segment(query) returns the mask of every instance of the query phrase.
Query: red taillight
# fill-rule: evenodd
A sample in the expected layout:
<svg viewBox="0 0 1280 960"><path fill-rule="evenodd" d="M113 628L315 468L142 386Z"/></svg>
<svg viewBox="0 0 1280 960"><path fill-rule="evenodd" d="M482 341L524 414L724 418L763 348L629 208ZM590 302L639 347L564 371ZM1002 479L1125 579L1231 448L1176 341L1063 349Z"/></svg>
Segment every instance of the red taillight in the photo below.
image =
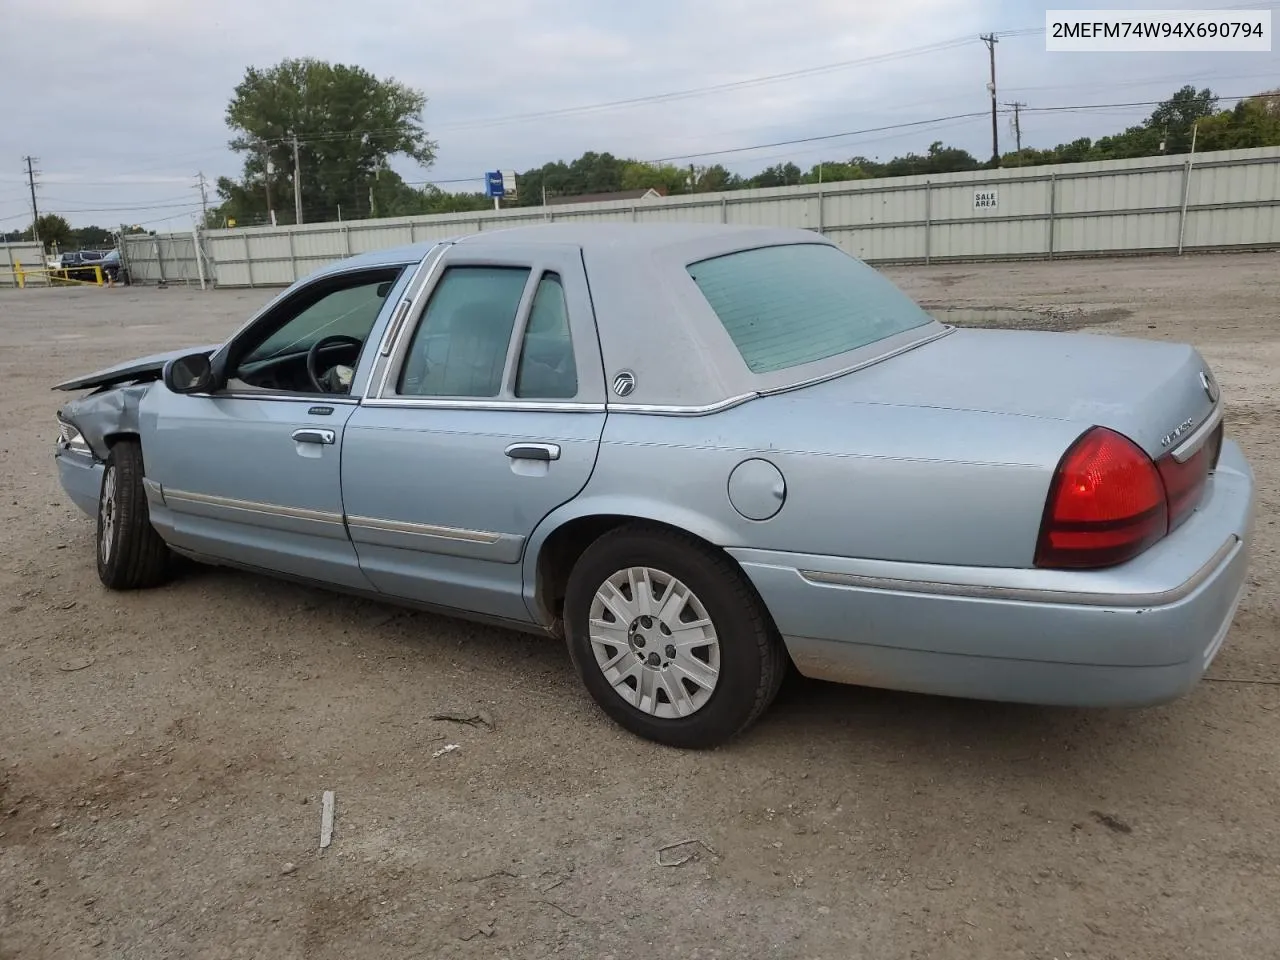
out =
<svg viewBox="0 0 1280 960"><path fill-rule="evenodd" d="M1135 444L1117 432L1096 426L1080 437L1064 455L1051 484L1034 561L1036 566L1059 568L1097 568L1115 565L1131 559L1181 524L1200 505L1210 473L1216 468L1225 429L1220 422L1195 454L1179 464L1170 452L1155 463Z"/></svg>
<svg viewBox="0 0 1280 960"><path fill-rule="evenodd" d="M1051 484L1035 558L1036 567L1096 568L1118 564L1134 557L1166 534L1169 527L1165 487L1155 463L1137 446L1121 434L1098 426L1081 436L1065 454Z"/></svg>
<svg viewBox="0 0 1280 960"><path fill-rule="evenodd" d="M1173 530L1183 522L1197 507L1203 495L1208 477L1216 465L1223 438L1223 424L1219 423L1215 430L1194 455L1180 464L1169 453L1157 460L1157 466L1165 487L1168 503L1169 529Z"/></svg>

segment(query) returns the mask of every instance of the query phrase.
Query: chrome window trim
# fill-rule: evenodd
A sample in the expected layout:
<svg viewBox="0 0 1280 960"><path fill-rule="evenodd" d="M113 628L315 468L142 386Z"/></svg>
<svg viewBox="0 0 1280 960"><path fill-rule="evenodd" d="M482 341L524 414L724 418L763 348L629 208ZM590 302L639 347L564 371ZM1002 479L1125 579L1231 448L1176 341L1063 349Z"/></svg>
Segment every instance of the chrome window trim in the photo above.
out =
<svg viewBox="0 0 1280 960"><path fill-rule="evenodd" d="M383 336L380 340L376 356L380 358L384 358L389 355L388 343L399 329L413 304L413 298L405 297L397 307L388 326L384 329Z"/></svg>
<svg viewBox="0 0 1280 960"><path fill-rule="evenodd" d="M772 396L826 382L856 372L952 334L957 329L952 325L943 324L942 329L935 332L863 360L831 372L782 386L759 391L761 396Z"/></svg>
<svg viewBox="0 0 1280 960"><path fill-rule="evenodd" d="M363 516L347 516L347 524L350 528L374 530L429 537L439 539L457 540L483 544L493 544L502 539L502 535L498 533L402 521L395 521Z"/></svg>
<svg viewBox="0 0 1280 960"><path fill-rule="evenodd" d="M1209 415L1198 428L1169 453L1177 463L1184 463L1199 452L1211 434L1224 419L1225 414L1223 402L1221 396Z"/></svg>
<svg viewBox="0 0 1280 960"><path fill-rule="evenodd" d="M323 406L331 404L344 405L358 405L360 399L344 395L315 394L311 393L289 394L266 393L262 394L250 393L201 393L186 394L188 396L214 400L229 399L260 400L279 402L283 401L304 402L312 406Z"/></svg>
<svg viewBox="0 0 1280 960"><path fill-rule="evenodd" d="M463 410L524 411L583 413L605 413L607 408L604 403L568 401L558 401L452 398L421 398L392 396L369 398L361 401L362 406L382 408L417 408Z"/></svg>
<svg viewBox="0 0 1280 960"><path fill-rule="evenodd" d="M611 412L671 416L699 416L723 411L742 404L761 396L757 391L731 397L712 404L697 406L668 405L615 402L610 401L607 408Z"/></svg>
<svg viewBox="0 0 1280 960"><path fill-rule="evenodd" d="M185 502L225 508L266 515L277 516L328 524L342 525L344 519L342 514L329 512L219 496L165 488L164 493L165 503Z"/></svg>
<svg viewBox="0 0 1280 960"><path fill-rule="evenodd" d="M1217 571L1241 545L1241 538L1232 533L1206 563L1181 584L1167 590L1140 593L1086 592L933 581L922 581L844 573L801 569L797 571L803 579L815 585L902 592L922 595L999 601L1132 608L1164 606L1178 602L1191 594Z"/></svg>

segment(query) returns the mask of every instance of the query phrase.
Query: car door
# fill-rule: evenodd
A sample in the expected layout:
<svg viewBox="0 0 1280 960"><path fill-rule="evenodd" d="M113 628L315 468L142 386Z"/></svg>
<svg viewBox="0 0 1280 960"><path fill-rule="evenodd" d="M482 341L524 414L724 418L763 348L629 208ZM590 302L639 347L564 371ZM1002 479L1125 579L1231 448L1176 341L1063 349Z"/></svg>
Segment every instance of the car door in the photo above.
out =
<svg viewBox="0 0 1280 960"><path fill-rule="evenodd" d="M334 344L333 355L316 366L331 367L339 358L353 367L389 298L391 288L402 266L348 271L323 277L302 286L266 311L213 357L223 385L203 394L179 394L159 386L149 391L140 405L140 429L147 480L153 491L152 521L174 546L211 558L332 584L369 589L343 522L340 471L343 429L358 401L338 388L319 388L304 371L309 347L334 334L355 338L351 344Z"/></svg>
<svg viewBox="0 0 1280 960"><path fill-rule="evenodd" d="M474 255L461 242L445 254L370 381L369 391L347 424L341 480L348 528L364 572L381 592L412 600L526 623L533 619L522 597L522 559L525 542L541 519L582 490L593 470L605 417L604 377L581 249L566 245L513 246L510 256Z"/></svg>

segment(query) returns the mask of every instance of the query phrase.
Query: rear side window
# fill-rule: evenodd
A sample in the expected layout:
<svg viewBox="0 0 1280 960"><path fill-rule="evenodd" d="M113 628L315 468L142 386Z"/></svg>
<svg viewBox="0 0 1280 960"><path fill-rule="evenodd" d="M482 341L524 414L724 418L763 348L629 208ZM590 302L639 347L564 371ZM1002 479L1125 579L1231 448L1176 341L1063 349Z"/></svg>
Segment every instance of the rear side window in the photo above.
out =
<svg viewBox="0 0 1280 960"><path fill-rule="evenodd" d="M565 399L574 397L577 392L577 375L564 290L558 274L547 273L541 280L533 299L517 370L515 395L522 398Z"/></svg>
<svg viewBox="0 0 1280 960"><path fill-rule="evenodd" d="M741 251L689 264L687 270L722 323L751 372L768 373L835 356L931 322L932 318L879 272L832 246L821 244L793 244Z"/></svg>

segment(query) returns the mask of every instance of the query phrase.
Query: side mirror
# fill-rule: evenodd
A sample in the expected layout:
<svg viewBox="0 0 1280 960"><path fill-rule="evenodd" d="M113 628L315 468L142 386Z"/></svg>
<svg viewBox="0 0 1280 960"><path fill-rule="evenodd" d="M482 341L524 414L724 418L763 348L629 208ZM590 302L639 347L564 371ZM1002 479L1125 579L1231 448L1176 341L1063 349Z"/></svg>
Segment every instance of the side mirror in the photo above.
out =
<svg viewBox="0 0 1280 960"><path fill-rule="evenodd" d="M195 353L167 361L162 369L162 378L166 387L175 393L186 394L208 391L213 385L213 375L210 357L203 353Z"/></svg>

